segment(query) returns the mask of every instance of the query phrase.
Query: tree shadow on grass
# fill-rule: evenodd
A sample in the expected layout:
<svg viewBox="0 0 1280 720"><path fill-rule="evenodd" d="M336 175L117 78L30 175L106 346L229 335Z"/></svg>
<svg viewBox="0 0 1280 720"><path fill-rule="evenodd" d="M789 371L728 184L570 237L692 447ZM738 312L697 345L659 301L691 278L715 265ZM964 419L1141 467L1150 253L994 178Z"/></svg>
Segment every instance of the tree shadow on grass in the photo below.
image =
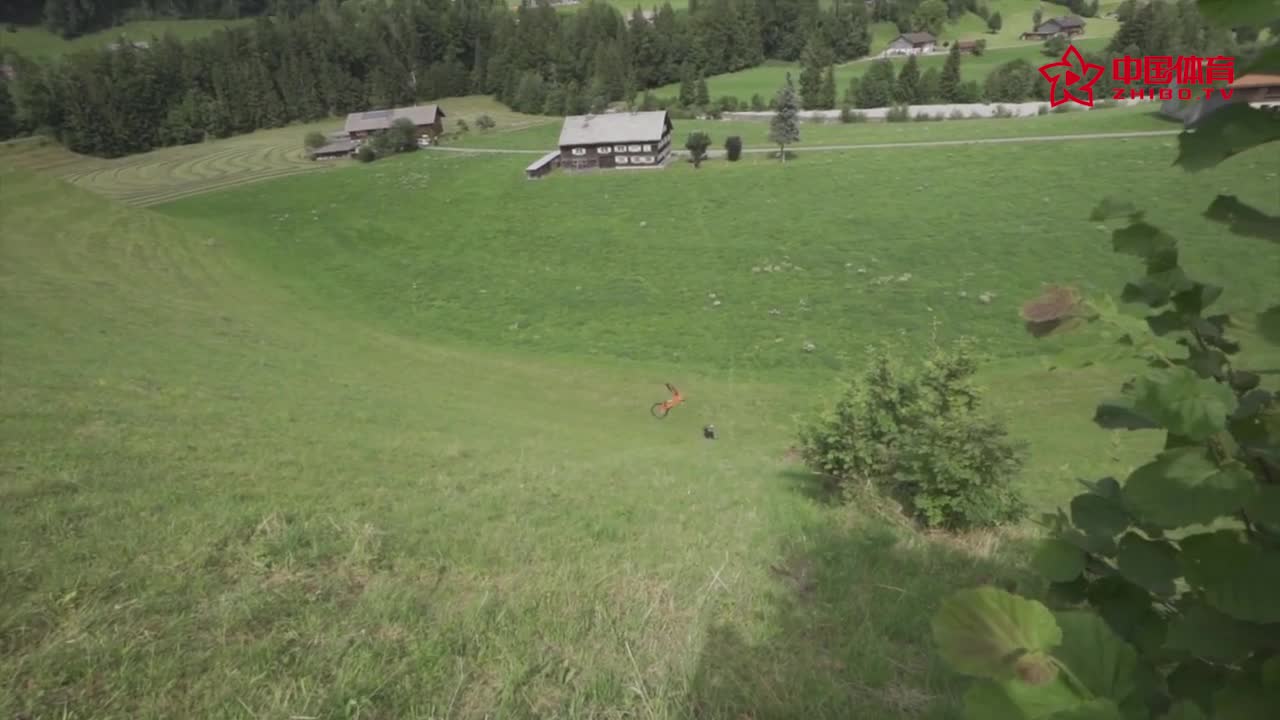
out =
<svg viewBox="0 0 1280 720"><path fill-rule="evenodd" d="M838 482L828 476L808 470L802 464L782 470L780 474L798 493L811 500L822 505L833 506L838 505L840 501L840 492Z"/></svg>
<svg viewBox="0 0 1280 720"><path fill-rule="evenodd" d="M746 630L720 623L709 630L685 700L684 715L701 720L859 718L873 720L958 717L965 681L944 667L935 654L929 623L941 600L956 589L988 584L1012 590L1035 581L1019 568L1027 542L990 532L960 537L927 536L882 520L861 520L843 528L833 522L808 534L785 550L780 561L769 566L776 584L761 623Z"/></svg>

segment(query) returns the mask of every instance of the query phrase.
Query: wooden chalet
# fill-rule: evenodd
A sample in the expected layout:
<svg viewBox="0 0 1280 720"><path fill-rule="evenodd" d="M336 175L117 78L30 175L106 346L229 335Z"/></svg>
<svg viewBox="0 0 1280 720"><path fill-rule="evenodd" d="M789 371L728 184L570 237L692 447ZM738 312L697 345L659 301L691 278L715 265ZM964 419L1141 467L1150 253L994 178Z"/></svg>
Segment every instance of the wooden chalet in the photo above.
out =
<svg viewBox="0 0 1280 720"><path fill-rule="evenodd" d="M1163 116L1183 122L1185 127L1193 129L1202 124L1208 116L1228 105L1242 103L1246 103L1256 108L1280 113L1280 75L1257 73L1245 75L1235 80L1228 88L1234 92L1229 99L1216 91L1206 98L1198 98L1187 101L1172 99L1163 102L1160 111ZM1192 86L1197 95L1202 89L1198 86ZM1171 85L1172 90L1176 93L1178 88Z"/></svg>
<svg viewBox="0 0 1280 720"><path fill-rule="evenodd" d="M936 49L937 38L929 32L902 33L890 43L884 52L885 55L901 55L922 54L932 52Z"/></svg>
<svg viewBox="0 0 1280 720"><path fill-rule="evenodd" d="M446 115L444 111L434 104L383 110L378 110L348 114L344 131L350 140L361 141L373 134L389 129L395 121L403 118L411 121L415 126L420 143L434 143L443 131L443 119Z"/></svg>
<svg viewBox="0 0 1280 720"><path fill-rule="evenodd" d="M1044 40L1058 36L1073 37L1084 33L1086 24L1084 20L1077 16L1064 16L1045 21L1031 31L1021 33L1020 38L1024 40Z"/></svg>
<svg viewBox="0 0 1280 720"><path fill-rule="evenodd" d="M1229 87L1236 92L1233 97L1257 107L1273 108L1280 105L1280 74L1251 73L1236 79Z"/></svg>
<svg viewBox="0 0 1280 720"><path fill-rule="evenodd" d="M961 54L965 54L976 55L978 52L978 40L961 40L956 42L956 46Z"/></svg>
<svg viewBox="0 0 1280 720"><path fill-rule="evenodd" d="M565 118L558 143L561 168L574 170L601 169L629 169L662 167L670 156L673 125L666 110L649 112L627 112L599 115L572 116Z"/></svg>

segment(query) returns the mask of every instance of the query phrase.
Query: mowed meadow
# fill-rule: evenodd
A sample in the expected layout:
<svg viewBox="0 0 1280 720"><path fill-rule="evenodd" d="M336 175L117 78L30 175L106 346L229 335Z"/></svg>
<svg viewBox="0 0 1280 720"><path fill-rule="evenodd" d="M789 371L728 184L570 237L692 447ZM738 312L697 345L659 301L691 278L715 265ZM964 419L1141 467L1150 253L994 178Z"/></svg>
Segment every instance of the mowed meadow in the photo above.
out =
<svg viewBox="0 0 1280 720"><path fill-rule="evenodd" d="M1186 266L1227 288L1220 305L1238 318L1249 361L1276 364L1252 339L1252 315L1272 300L1280 250L1226 233L1199 213L1218 191L1276 213L1280 148L1262 148L1196 176L1171 166L1177 140L1169 136L798 153L784 165L763 155L648 171L523 178L530 156L426 151L128 208L100 188L57 180L58 168L0 153L0 602L0 714L10 717L207 718L955 718L965 684L935 659L927 620L946 591L979 583L1026 587L1026 527L954 537L922 535L882 508L831 508L790 452L798 422L822 406L872 343L890 340L913 352L936 338L972 337L989 358L981 375L990 405L1032 449L1020 485L1037 509L1050 509L1076 492L1075 479L1125 473L1144 458L1154 438L1099 430L1089 422L1095 402L1115 392L1125 367L1067 362L1091 337L1032 342L1020 328L1018 305L1050 281L1116 294L1138 263L1111 252L1109 235L1087 216L1102 195L1123 194L1181 239ZM1120 110L1009 121L909 123L902 133L963 133L1008 122L1129 126L1145 117ZM659 423L647 411L672 381L688 400ZM502 134L513 147L543 148L544 127ZM721 430L714 443L700 436L707 422Z"/></svg>

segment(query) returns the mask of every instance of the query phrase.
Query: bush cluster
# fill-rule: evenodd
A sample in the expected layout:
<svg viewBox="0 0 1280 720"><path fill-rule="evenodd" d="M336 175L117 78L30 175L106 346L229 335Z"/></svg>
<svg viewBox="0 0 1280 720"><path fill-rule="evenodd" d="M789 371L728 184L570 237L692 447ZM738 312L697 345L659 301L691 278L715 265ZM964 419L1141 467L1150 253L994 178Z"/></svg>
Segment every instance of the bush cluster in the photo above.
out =
<svg viewBox="0 0 1280 720"><path fill-rule="evenodd" d="M873 352L870 365L862 376L847 385L831 410L802 428L800 435L801 454L809 468L832 479L847 503L869 486L899 500L913 517L929 527L960 528L995 525L1023 519L1028 508L1011 483L1025 461L1025 446L1010 439L1003 424L980 411L980 395L973 381L977 361L965 344L935 348L924 359L913 364L901 361L887 346Z"/></svg>

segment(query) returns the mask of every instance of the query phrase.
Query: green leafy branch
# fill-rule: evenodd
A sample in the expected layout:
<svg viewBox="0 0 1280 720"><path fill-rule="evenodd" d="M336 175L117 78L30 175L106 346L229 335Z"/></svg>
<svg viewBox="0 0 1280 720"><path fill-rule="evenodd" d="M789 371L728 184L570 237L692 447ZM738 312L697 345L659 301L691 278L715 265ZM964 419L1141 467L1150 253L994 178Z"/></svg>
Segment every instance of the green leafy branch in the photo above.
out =
<svg viewBox="0 0 1280 720"><path fill-rule="evenodd" d="M989 587L962 591L944 600L932 626L941 656L953 669L977 679L965 697L966 716L973 719L1259 720L1274 718L1280 708L1280 402L1258 373L1241 368L1233 318L1209 311L1226 291L1220 286L1196 280L1181 266L1176 238L1148 221L1132 202L1105 199L1090 216L1093 222L1122 221L1111 235L1114 252L1140 259L1146 272L1123 287L1119 301L1140 315L1121 310L1109 296L1085 300L1071 287L1051 286L1021 309L1030 333L1040 338L1096 324L1118 334L1119 344L1148 361L1148 369L1124 384L1118 397L1099 404L1093 420L1106 429L1165 432L1164 448L1122 480L1102 478L1042 522L1047 534L1034 555L1033 567L1049 584L1044 603ZM1193 173L1280 138L1280 117L1236 103L1214 113L1202 125L1180 136L1177 164ZM1280 219L1250 207L1233 195L1218 195L1204 214L1238 236L1280 242ZM1203 16L1224 25L1265 24L1280 18L1280 0L1200 0ZM1280 72L1280 45L1272 45L1251 60L1249 72ZM1280 342L1279 304L1258 316L1262 339Z"/></svg>

